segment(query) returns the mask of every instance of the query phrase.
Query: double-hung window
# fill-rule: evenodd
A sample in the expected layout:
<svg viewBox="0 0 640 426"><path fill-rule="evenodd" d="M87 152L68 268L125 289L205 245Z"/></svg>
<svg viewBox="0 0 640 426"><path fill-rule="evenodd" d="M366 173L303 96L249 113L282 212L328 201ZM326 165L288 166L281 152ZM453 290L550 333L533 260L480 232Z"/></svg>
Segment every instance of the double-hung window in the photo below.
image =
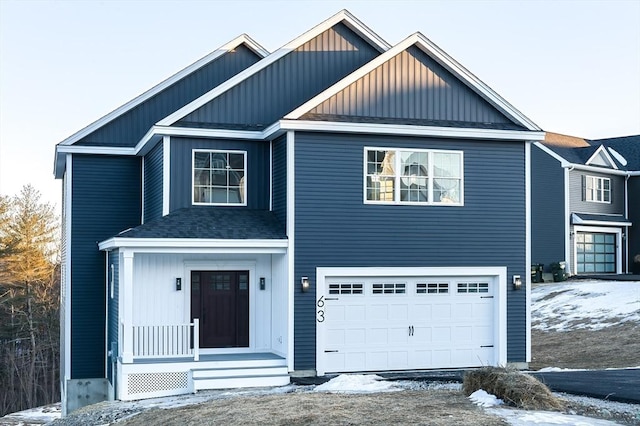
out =
<svg viewBox="0 0 640 426"><path fill-rule="evenodd" d="M601 177L593 176L585 176L585 201L607 203L611 203L611 186L610 179Z"/></svg>
<svg viewBox="0 0 640 426"><path fill-rule="evenodd" d="M370 203L457 205L463 205L463 152L457 151L409 149L370 148L365 148L365 202Z"/></svg>
<svg viewBox="0 0 640 426"><path fill-rule="evenodd" d="M193 190L193 204L198 205L246 205L246 151L193 150L192 184Z"/></svg>

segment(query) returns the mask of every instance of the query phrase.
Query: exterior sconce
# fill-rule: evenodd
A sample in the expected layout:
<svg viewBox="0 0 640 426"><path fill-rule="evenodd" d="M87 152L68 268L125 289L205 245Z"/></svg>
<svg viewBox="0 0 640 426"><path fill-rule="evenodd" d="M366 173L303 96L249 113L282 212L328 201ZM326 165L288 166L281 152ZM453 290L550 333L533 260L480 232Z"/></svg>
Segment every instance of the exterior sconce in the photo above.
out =
<svg viewBox="0 0 640 426"><path fill-rule="evenodd" d="M181 291L182 289L182 279L180 278L176 278L176 291Z"/></svg>
<svg viewBox="0 0 640 426"><path fill-rule="evenodd" d="M309 278L305 276L303 277L301 277L301 291L304 292L308 292L308 291L310 287Z"/></svg>
<svg viewBox="0 0 640 426"><path fill-rule="evenodd" d="M516 290L520 290L522 286L522 281L520 276L518 275L514 275L513 278L513 289Z"/></svg>
<svg viewBox="0 0 640 426"><path fill-rule="evenodd" d="M264 277L260 277L259 280L259 286L260 290L265 290L266 288L266 281Z"/></svg>

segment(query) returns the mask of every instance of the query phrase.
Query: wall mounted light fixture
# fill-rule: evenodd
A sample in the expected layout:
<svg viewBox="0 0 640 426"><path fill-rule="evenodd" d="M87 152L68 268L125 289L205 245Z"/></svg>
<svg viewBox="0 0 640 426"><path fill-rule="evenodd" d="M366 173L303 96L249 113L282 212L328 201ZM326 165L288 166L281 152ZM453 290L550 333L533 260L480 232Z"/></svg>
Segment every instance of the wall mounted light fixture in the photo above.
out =
<svg viewBox="0 0 640 426"><path fill-rule="evenodd" d="M180 278L176 278L176 291L181 291L182 289L182 279Z"/></svg>
<svg viewBox="0 0 640 426"><path fill-rule="evenodd" d="M260 290L265 290L266 288L266 281L264 277L260 277L259 280L259 286Z"/></svg>
<svg viewBox="0 0 640 426"><path fill-rule="evenodd" d="M301 277L301 290L302 292L306 292L308 291L310 287L309 278L305 276L303 277Z"/></svg>
<svg viewBox="0 0 640 426"><path fill-rule="evenodd" d="M513 278L513 286L514 290L518 290L521 289L522 285L522 283L521 276L517 275L514 275Z"/></svg>

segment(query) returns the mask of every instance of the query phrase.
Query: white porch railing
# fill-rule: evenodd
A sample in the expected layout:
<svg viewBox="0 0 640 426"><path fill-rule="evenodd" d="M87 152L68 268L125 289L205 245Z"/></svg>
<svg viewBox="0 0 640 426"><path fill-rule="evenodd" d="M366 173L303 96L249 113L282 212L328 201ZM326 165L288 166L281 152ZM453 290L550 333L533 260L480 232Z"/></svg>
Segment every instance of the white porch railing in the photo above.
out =
<svg viewBox="0 0 640 426"><path fill-rule="evenodd" d="M133 358L160 358L183 357L193 357L194 361L199 361L199 320L196 318L193 323L172 325L135 325L130 328L132 335L131 337ZM126 331L126 326L122 328ZM124 336L126 340L126 332Z"/></svg>

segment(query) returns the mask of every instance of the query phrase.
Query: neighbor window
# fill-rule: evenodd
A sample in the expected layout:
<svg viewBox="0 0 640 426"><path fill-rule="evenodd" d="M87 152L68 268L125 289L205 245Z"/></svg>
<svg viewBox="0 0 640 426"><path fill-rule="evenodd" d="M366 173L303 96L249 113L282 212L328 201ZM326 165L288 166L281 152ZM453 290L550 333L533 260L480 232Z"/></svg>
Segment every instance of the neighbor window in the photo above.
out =
<svg viewBox="0 0 640 426"><path fill-rule="evenodd" d="M585 200L594 202L611 203L611 188L610 179L601 177L591 176L585 176Z"/></svg>
<svg viewBox="0 0 640 426"><path fill-rule="evenodd" d="M369 202L392 203L443 204L461 205L463 201L463 153L458 151L421 150L374 148L365 148L365 200Z"/></svg>
<svg viewBox="0 0 640 426"><path fill-rule="evenodd" d="M193 150L193 204L216 205L246 205L246 192L245 188L246 168L246 152L238 151Z"/></svg>

